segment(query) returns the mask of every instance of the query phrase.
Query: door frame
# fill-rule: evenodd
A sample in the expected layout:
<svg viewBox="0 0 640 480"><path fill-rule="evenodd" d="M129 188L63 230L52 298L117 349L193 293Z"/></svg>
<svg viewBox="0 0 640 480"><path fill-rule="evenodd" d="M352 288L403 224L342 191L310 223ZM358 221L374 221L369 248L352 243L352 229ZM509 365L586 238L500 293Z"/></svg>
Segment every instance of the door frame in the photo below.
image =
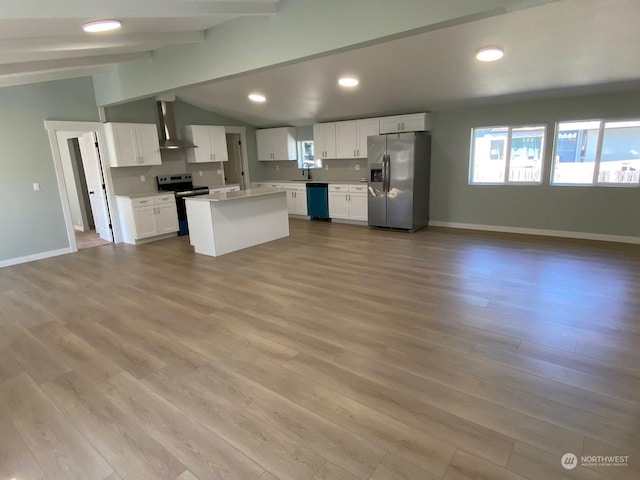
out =
<svg viewBox="0 0 640 480"><path fill-rule="evenodd" d="M98 122L58 121L44 120L44 126L48 133L49 140L58 187L71 252L78 252L68 195L61 162L60 151L61 146L58 141L57 132L66 132L95 133L100 154L101 167L105 183L106 197L112 226L113 238L113 243L121 243L122 239L119 224L118 212L115 206L115 194L113 186L113 181L109 164L107 145L103 124Z"/></svg>
<svg viewBox="0 0 640 480"><path fill-rule="evenodd" d="M250 179L248 157L246 134L246 127L234 126L225 126L225 134L240 134L242 161L242 166L244 174L244 182L245 188L250 188Z"/></svg>

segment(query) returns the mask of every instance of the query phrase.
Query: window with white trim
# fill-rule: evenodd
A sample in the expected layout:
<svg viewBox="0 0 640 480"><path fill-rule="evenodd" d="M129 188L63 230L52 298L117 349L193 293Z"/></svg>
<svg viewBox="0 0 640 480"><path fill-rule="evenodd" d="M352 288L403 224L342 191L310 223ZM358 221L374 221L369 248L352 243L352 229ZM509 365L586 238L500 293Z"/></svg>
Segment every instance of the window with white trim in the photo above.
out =
<svg viewBox="0 0 640 480"><path fill-rule="evenodd" d="M529 126L502 126L474 128L471 135L471 148L469 174L469 183L473 185L486 184L540 184L542 176L546 130L546 125L531 125Z"/></svg>
<svg viewBox="0 0 640 480"><path fill-rule="evenodd" d="M598 185L602 186L621 185L640 186L640 120L624 120L618 121L600 120L564 121L557 123L551 180L552 185Z"/></svg>

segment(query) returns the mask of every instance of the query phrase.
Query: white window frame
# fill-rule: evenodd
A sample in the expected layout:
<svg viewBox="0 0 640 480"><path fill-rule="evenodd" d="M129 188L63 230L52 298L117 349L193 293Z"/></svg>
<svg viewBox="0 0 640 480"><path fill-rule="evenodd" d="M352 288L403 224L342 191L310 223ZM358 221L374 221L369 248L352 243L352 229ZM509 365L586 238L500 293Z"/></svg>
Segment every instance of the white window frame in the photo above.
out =
<svg viewBox="0 0 640 480"><path fill-rule="evenodd" d="M475 127L471 128L470 149L468 175L468 184L471 186L482 186L513 185L532 186L541 185L544 175L546 148L548 124L541 123L539 124L507 125L502 125ZM499 128L507 128L507 136L505 144L505 160L504 181L500 182L474 182L473 177L475 165L475 131L479 129L496 129ZM537 181L513 181L509 180L509 176L511 161L511 147L512 133L513 129L528 128L537 128L541 126L544 130L544 134L540 156L541 160L540 171L540 179Z"/></svg>
<svg viewBox="0 0 640 480"><path fill-rule="evenodd" d="M557 121L555 127L554 139L549 180L549 185L555 187L597 187L620 188L636 188L640 187L640 183L634 183L598 182L600 170L601 158L606 123L617 122L640 122L640 118L587 118L589 119L565 120ZM594 160L594 171L591 183L561 183L553 181L555 171L556 163L555 159L559 132L559 127L560 123L581 123L584 122L600 122L597 144L596 145L596 157Z"/></svg>

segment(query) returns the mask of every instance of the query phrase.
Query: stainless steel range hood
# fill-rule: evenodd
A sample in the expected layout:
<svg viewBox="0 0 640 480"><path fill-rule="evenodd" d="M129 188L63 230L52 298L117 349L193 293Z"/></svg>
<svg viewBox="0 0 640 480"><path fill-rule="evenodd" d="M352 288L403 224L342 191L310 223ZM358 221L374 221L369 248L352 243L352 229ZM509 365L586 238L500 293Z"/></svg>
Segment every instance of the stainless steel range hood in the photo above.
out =
<svg viewBox="0 0 640 480"><path fill-rule="evenodd" d="M174 102L161 100L157 102L161 133L160 146L161 149L173 149L196 148L198 147L188 142L178 139L177 134L173 109Z"/></svg>

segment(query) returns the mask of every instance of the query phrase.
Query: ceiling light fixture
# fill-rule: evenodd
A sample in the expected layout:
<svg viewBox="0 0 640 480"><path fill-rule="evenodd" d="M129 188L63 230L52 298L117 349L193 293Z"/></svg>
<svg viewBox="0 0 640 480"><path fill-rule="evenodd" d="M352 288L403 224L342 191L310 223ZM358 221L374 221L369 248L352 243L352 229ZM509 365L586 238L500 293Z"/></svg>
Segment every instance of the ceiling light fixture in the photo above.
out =
<svg viewBox="0 0 640 480"><path fill-rule="evenodd" d="M257 93L252 93L248 95L248 97L251 101L259 103L262 103L266 101L266 97L264 95Z"/></svg>
<svg viewBox="0 0 640 480"><path fill-rule="evenodd" d="M354 87L358 85L359 84L359 80L357 78L353 77L346 76L344 77L339 78L338 82L340 86L347 87Z"/></svg>
<svg viewBox="0 0 640 480"><path fill-rule="evenodd" d="M479 61L486 62L491 62L496 61L500 59L504 56L504 52L503 48L495 46L489 46L479 49L476 53L476 57Z"/></svg>
<svg viewBox="0 0 640 480"><path fill-rule="evenodd" d="M119 20L110 19L108 20L101 20L89 22L82 25L82 29L88 33L97 33L110 31L118 29L123 25Z"/></svg>

